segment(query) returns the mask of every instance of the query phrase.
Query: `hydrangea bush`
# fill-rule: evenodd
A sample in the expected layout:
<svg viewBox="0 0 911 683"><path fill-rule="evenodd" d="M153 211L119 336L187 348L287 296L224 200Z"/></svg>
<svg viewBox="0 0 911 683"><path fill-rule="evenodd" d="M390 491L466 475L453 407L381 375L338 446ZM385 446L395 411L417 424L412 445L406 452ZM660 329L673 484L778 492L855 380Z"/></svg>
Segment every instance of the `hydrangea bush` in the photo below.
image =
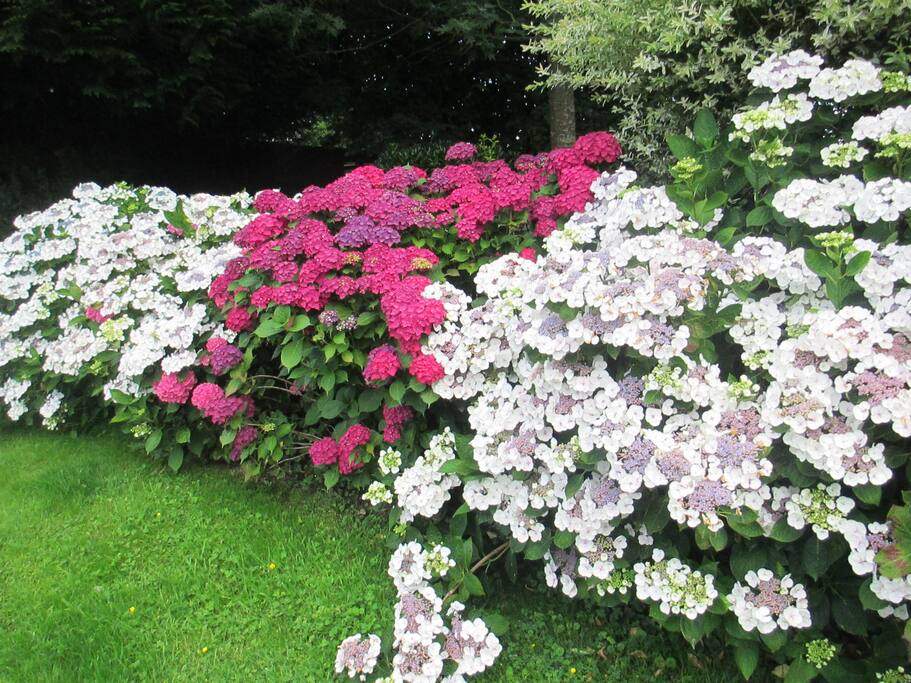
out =
<svg viewBox="0 0 911 683"><path fill-rule="evenodd" d="M674 182L666 187L640 187L629 169L603 174L593 185L594 201L545 239L543 253L531 260L510 253L478 269L471 295L449 283L434 286L447 312L421 349L446 372L432 387L441 398L464 407L418 459L387 451L367 499L379 505L392 501L392 537L404 537L389 566L402 602L420 590L429 630L405 629L420 641L420 674L403 666L410 641L396 637L391 681L462 680L467 673L440 648L447 603L484 592L474 571L500 557L512 575L520 561L541 561L547 583L570 597L646 604L655 620L694 643L709 636L724 639L748 679L765 651L787 681L865 681L892 676L909 655L901 637L911 593L911 578L880 571L876 559L893 552L895 526L888 509L908 483L907 437L911 434L911 253L907 233L911 196L907 151L911 121L907 77L855 59L833 69L805 52L774 56L748 74L759 92L723 135L707 111L696 117L694 137L670 136ZM443 577L434 576L421 549L442 542L454 562Z"/></svg>
<svg viewBox="0 0 911 683"><path fill-rule="evenodd" d="M155 394L168 405L190 404L221 431L219 439L229 450L229 456L254 473L271 464L310 457L331 487L345 474L356 484L367 484L371 477L360 471L384 443L412 449L419 424L413 420L438 398L428 387L444 375L438 361L420 351L420 340L447 316L440 283L446 278L469 286L477 266L506 251L528 250L574 211L581 210L591 197L590 187L600 168L615 161L621 151L616 140L606 132L582 136L572 148L519 157L513 167L502 161L473 161L479 150L472 143L456 143L446 153L447 164L428 173L417 167L380 168L363 165L325 187L309 187L293 199L273 190L259 193L253 203L258 214L233 237L241 253L229 261L208 289L212 305L222 311L223 328L206 341L199 367L182 374L164 367Z"/></svg>
<svg viewBox="0 0 911 683"><path fill-rule="evenodd" d="M176 374L197 361L196 344L216 327L206 300L206 288L229 260L241 251L230 239L249 219L252 198L247 195L219 196L200 194L184 198L165 188L83 184L74 189L73 196L44 210L16 218L15 232L0 244L0 398L7 418L54 428L65 421L78 426L108 416L103 408L113 402L150 405L144 417L128 424L151 452L160 444L167 429L170 442L190 445L188 426L171 412L146 401L159 367ZM183 445L171 453L172 465L178 465L183 456ZM192 440L194 451L202 448L203 438Z"/></svg>

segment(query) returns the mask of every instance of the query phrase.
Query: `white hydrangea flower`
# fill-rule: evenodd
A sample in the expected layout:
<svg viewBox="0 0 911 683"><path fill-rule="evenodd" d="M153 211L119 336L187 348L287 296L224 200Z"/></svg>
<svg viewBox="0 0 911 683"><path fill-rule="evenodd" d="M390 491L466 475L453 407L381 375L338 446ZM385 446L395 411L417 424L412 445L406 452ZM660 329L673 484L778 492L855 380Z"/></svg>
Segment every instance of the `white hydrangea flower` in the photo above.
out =
<svg viewBox="0 0 911 683"><path fill-rule="evenodd" d="M774 54L768 58L760 65L752 67L747 76L751 83L756 87L764 87L776 92L793 88L797 85L798 81L811 79L818 74L823 61L821 57L809 54L803 50L795 50L783 55Z"/></svg>
<svg viewBox="0 0 911 683"><path fill-rule="evenodd" d="M737 582L728 598L732 610L737 617L740 625L745 631L757 630L760 634L769 634L777 628L781 630L807 628L811 626L811 617L808 607L807 593L803 585L794 582L790 574L778 579L770 569L761 568L755 571L751 570L745 574L745 585Z"/></svg>

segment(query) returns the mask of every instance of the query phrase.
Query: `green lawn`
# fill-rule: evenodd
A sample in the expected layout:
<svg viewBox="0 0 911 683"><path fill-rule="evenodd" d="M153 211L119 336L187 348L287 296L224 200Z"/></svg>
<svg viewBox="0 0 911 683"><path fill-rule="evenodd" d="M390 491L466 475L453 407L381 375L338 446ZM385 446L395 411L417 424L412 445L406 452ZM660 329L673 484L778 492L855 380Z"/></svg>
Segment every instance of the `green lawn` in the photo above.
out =
<svg viewBox="0 0 911 683"><path fill-rule="evenodd" d="M175 476L131 451L121 437L74 437L31 431L0 431L0 682L5 683L60 681L213 681L328 681L338 641L355 632L385 632L391 625L392 589L386 571L383 521L351 513L335 493L244 484L228 470L207 466L191 467ZM499 593L484 606L506 615L511 625L498 666L480 681L550 682L563 681L675 681L697 683L738 680L733 665L652 630L648 622L626 610L600 610L517 585Z"/></svg>

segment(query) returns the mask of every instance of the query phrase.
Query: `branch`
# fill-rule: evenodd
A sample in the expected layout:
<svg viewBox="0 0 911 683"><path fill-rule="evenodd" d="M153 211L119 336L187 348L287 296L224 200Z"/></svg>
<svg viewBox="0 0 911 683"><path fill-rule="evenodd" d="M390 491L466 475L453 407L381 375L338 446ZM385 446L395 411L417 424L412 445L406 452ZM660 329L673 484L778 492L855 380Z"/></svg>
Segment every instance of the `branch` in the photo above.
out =
<svg viewBox="0 0 911 683"><path fill-rule="evenodd" d="M493 562L501 557L509 549L509 542L508 540L495 548L482 558L468 570L472 574L474 574L481 568ZM456 585L452 587L443 598L444 603L459 591L462 583L461 579Z"/></svg>

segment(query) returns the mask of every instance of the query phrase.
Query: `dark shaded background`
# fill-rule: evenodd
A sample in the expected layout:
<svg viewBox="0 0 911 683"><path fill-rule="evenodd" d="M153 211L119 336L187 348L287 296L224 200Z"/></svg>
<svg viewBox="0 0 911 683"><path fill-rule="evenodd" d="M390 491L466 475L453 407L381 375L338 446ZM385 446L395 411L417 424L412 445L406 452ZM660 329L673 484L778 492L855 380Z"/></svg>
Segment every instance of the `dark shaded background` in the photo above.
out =
<svg viewBox="0 0 911 683"><path fill-rule="evenodd" d="M428 158L425 152L461 139L477 140L481 133L497 137L507 156L547 147L546 96L525 90L535 77L536 60L521 49L526 39L520 0L403 0L389 3L348 0L294 0L265 2L249 0L116 0L8 0L0 5L0 151L0 232L7 232L15 214L48 206L83 181L161 184L183 193L202 191L222 193L274 187L293 193L312 183L324 183L343 173L346 163ZM598 111L583 100L578 103L582 130L601 127Z"/></svg>

